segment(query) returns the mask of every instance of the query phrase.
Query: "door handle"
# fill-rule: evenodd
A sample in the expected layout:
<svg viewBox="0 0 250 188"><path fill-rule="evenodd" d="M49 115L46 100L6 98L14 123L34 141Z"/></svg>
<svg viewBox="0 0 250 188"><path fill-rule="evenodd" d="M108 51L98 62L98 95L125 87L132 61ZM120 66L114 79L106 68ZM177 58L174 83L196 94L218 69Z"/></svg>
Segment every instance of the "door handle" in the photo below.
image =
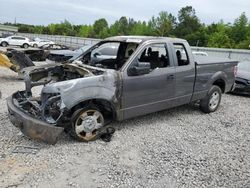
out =
<svg viewBox="0 0 250 188"><path fill-rule="evenodd" d="M173 75L168 75L167 78L167 80L172 80L176 77Z"/></svg>

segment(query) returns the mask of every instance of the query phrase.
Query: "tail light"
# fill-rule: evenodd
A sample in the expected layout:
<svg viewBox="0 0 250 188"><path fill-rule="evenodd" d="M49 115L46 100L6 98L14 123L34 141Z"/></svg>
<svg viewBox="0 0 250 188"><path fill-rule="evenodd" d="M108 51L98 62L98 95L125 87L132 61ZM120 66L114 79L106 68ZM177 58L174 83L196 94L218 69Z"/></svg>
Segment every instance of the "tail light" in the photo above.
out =
<svg viewBox="0 0 250 188"><path fill-rule="evenodd" d="M237 75L238 67L236 66L234 66L234 77L238 76Z"/></svg>

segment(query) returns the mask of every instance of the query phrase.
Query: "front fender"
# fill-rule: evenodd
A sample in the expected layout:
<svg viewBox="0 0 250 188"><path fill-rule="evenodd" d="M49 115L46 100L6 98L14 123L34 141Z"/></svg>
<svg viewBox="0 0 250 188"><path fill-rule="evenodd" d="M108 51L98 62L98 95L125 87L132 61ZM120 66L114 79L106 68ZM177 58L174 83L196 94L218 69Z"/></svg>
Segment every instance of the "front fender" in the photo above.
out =
<svg viewBox="0 0 250 188"><path fill-rule="evenodd" d="M63 103L67 109L70 109L80 103L84 101L90 100L93 99L100 99L108 101L113 104L117 104L119 99L119 93L120 88L119 75L114 72L110 73L106 73L102 75L90 77L82 79L73 80L71 86L65 88L61 87L60 94L61 92L61 98Z"/></svg>
<svg viewBox="0 0 250 188"><path fill-rule="evenodd" d="M82 88L78 90L75 92L66 92L62 93L61 97L62 101L67 109L71 109L75 106L82 102L94 99L99 99L108 101L112 104L117 104L118 102L118 100L116 96L116 90L114 87L113 89L102 87L90 87L86 88Z"/></svg>

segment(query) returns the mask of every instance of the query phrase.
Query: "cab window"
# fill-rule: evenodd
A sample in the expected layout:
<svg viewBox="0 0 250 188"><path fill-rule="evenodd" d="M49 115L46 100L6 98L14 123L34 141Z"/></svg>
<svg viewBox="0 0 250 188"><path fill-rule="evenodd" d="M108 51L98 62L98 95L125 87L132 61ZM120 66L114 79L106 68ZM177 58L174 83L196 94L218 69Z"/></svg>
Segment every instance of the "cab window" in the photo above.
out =
<svg viewBox="0 0 250 188"><path fill-rule="evenodd" d="M174 45L175 53L177 60L178 66L184 66L189 65L190 60L189 62L189 60L187 51L184 45L182 44L175 43Z"/></svg>
<svg viewBox="0 0 250 188"><path fill-rule="evenodd" d="M169 58L167 49L166 48L166 44L164 43L160 44L152 44L147 46L143 51L139 57L139 62L149 62L150 64L151 69L160 68L162 68L170 66Z"/></svg>

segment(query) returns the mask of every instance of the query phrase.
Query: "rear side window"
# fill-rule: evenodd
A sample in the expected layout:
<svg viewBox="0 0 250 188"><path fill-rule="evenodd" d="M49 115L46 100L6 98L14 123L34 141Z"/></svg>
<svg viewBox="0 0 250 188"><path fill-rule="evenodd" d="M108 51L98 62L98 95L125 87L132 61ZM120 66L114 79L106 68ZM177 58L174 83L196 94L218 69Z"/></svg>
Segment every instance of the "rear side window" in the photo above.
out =
<svg viewBox="0 0 250 188"><path fill-rule="evenodd" d="M174 46L176 58L177 58L178 66L184 66L189 65L189 61L190 63L187 51L184 45L183 44L175 43Z"/></svg>
<svg viewBox="0 0 250 188"><path fill-rule="evenodd" d="M12 37L12 39L17 40L25 40L25 38L19 37Z"/></svg>

